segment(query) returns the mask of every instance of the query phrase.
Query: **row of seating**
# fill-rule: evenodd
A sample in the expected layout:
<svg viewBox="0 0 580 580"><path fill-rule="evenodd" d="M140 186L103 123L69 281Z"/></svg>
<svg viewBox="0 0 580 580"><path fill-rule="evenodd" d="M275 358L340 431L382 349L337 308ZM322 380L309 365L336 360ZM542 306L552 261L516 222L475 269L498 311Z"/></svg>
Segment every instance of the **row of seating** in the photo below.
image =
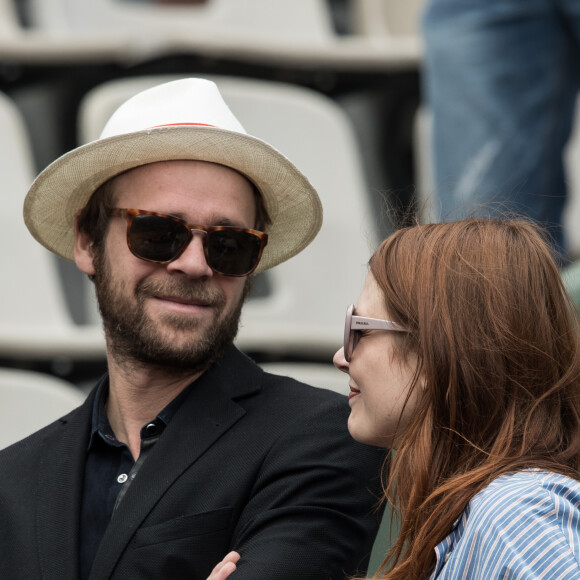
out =
<svg viewBox="0 0 580 580"><path fill-rule="evenodd" d="M207 0L189 5L173 6L152 1L101 0L0 0L0 64L26 67L105 63L136 64L161 56L185 53L257 64L344 70L394 71L416 67L421 53L416 24L422 0L359 0L349 3L350 15L348 30L338 31L332 20L332 0ZM345 112L329 99L317 93L291 85L221 77L214 79L246 129L284 151L307 175L320 192L325 212L325 226L316 241L301 256L258 278L257 291L246 306L237 344L248 352L262 354L265 368L346 393L349 381L329 363L341 340L344 309L359 293L369 255L384 228L370 203L360 150ZM23 198L39 167L33 152L47 127L31 127L9 95L0 93L0 173L3 177L4 210L0 215L0 240L4 248L5 284L0 292L0 360L15 366L49 369L66 377L68 367L104 362L104 342L91 284L68 265L45 250L31 238L22 221ZM97 87L83 98L78 113L78 145L96 138L111 111L134 92L168 78L150 77L118 80ZM42 385L47 393L57 393L59 380L28 372L0 369L1 384L17 384L25 404L36 398L34 385ZM0 387L1 412L18 418L20 414L4 400L17 404L16 390ZM21 423L22 430L3 429L17 438L42 425ZM70 405L78 405L78 399L56 395ZM42 424L54 418L51 413L42 416ZM0 447L8 442L0 438Z"/></svg>
<svg viewBox="0 0 580 580"><path fill-rule="evenodd" d="M320 194L324 209L324 227L312 245L294 259L266 273L268 293L250 300L246 307L239 342L244 349L255 352L267 345L270 352L332 354L340 339L343 310L358 295L368 255L377 242L378 217L373 214L357 145L345 113L330 100L312 91L279 83L220 77L215 79L226 100L247 130L285 152L309 178ZM32 178L30 151L25 128L16 110L4 96L2 104L4 119L2 173L8 181L0 234L4 239L4 247L13 248L8 261L12 283L0 301L0 355L26 353L37 356L53 356L67 352L71 356L102 352L102 340L93 297L84 324L75 324L67 311L66 296L77 292L63 292L54 257L33 241L23 225L21 216L23 199ZM132 94L173 76L122 79L106 83L87 94L80 109L80 143L95 139L112 111ZM84 294L90 291L91 285L87 282L78 290Z"/></svg>
<svg viewBox="0 0 580 580"><path fill-rule="evenodd" d="M214 77L227 100L249 132L261 137L286 153L301 168L320 192L325 212L325 224L319 237L306 251L289 262L261 276L258 293L247 303L237 344L245 350L277 361L272 368L310 382L347 392L347 381L329 363L340 341L344 308L358 296L368 258L384 228L371 203L359 146L346 113L331 100L313 91L280 83L228 77ZM0 94L0 120L3 130L0 136L0 169L4 185L4 211L0 217L2 247L14 249L4 255L7 283L0 292L0 359L27 361L104 361L104 343L91 285L83 276L65 275L71 271L33 240L24 227L21 215L23 199L35 173L30 141L36 136L29 134L18 109L8 96ZM291 1L292 15L285 19L272 13L272 1L249 0L240 15L240 0L210 0L198 5L174 7L114 0L29 0L29 28L24 28L11 0L0 1L0 61L10 57L5 51L9 38L18 39L32 52L39 39L49 40L48 58L56 58L50 47L81 45L75 53L83 53L82 37L98 44L113 20L118 25L140 13L144 26L127 28L126 34L117 31L109 37L122 40L147 30L146 19L156 14L158 33L173 26L175 18L186 20L189 32L199 27L205 31L189 35L202 45L210 38L248 48L250 40L286 26L269 40L297 56L304 47L319 47L318 55L324 54L329 42L345 42L330 27L326 0ZM367 56L384 47L386 38L417 39L416 24L420 1L406 2L404 11L398 1L362 0L352 3L356 7L357 39L366 42ZM79 144L96 138L110 113L127 97L170 76L117 79L96 87L83 98L78 114ZM418 114L416 148L418 192L428 209L433 182L430 171L428 115L422 111ZM580 189L580 172L571 160L580 154L580 126L569 145L568 168L573 192ZM580 232L573 225L579 210L580 196L573 195L566 219L573 246L580 251ZM259 15L261 19L256 31L245 20ZM311 360L304 364L278 362L287 358ZM297 14L306 22L296 36ZM276 10L289 9L285 1L277 1ZM277 58L275 50L258 58Z"/></svg>
<svg viewBox="0 0 580 580"><path fill-rule="evenodd" d="M416 67L421 51L416 23L422 0L358 0L349 4L353 29L339 35L333 23L330 0L208 0L190 5L120 0L26 0L22 14L17 12L14 0L0 0L0 55L20 62L45 61L78 62L98 59L125 62L150 58L155 55L192 51L212 57L230 58L252 62L305 63L351 69L362 67L377 70Z"/></svg>
<svg viewBox="0 0 580 580"><path fill-rule="evenodd" d="M261 286L267 290L252 298L246 306L237 343L244 350L265 355L273 361L287 358L310 359L307 363L274 362L269 369L343 392L348 390L346 378L330 365L330 360L340 341L345 306L356 299L361 287L368 256L378 241L379 224L371 205L357 144L345 113L332 101L312 91L279 83L223 77L214 77L226 99L247 130L284 151L309 177L320 193L325 213L324 227L315 242L296 258L263 275ZM5 360L34 361L104 361L104 341L91 284L81 276L63 278L58 259L33 240L23 224L22 215L23 200L34 174L29 134L16 106L6 95L0 94L0 120L3 130L0 134L0 173L3 178L3 210L0 214L0 242L5 249L3 263L6 282L0 291L0 358ZM173 77L164 76L115 80L98 87L85 96L79 114L79 144L97 138L108 116L122 101L140 90ZM580 127L577 127L568 150L568 170L576 192L580 183L580 174L571 160L580 156ZM429 191L428 152L418 150L420 191ZM421 113L419 126L424 133L417 142L425 143L430 121ZM580 196L573 196L567 223L577 215ZM72 315L74 297L87 309L80 318ZM570 227L568 231L578 248L580 244L578 229Z"/></svg>
<svg viewBox="0 0 580 580"><path fill-rule="evenodd" d="M16 13L16 0L0 0L0 65L32 66L116 63L123 66L181 53L254 64L326 70L387 72L417 69L421 50L416 24L422 0L352 0L352 28L339 34L331 21L330 0L207 0L187 7L121 0L26 0L24 12ZM313 385L348 393L348 378L331 365L332 354L340 344L345 306L358 297L366 270L366 261L377 243L386 220L374 212L359 147L348 116L336 103L318 93L285 84L222 77L214 79L246 129L280 149L301 168L319 191L324 208L325 224L316 241L298 257L259 277L258 291L245 307L238 344L244 351L263 353L265 370L298 378ZM29 133L20 113L9 97L0 93L0 173L3 177L4 212L0 215L0 241L5 249L5 284L0 291L0 360L18 360L25 366L35 361L85 362L105 360L103 338L90 283L34 242L22 224L22 201L36 171L31 144L39 136ZM76 386L57 378L29 371L0 368L0 449L80 405L89 385ZM97 87L82 99L78 117L78 144L97 138L108 115L120 102L141 89L168 78L119 79ZM371 570L378 566L389 542L387 526L383 525L372 555Z"/></svg>
<svg viewBox="0 0 580 580"><path fill-rule="evenodd" d="M308 366L286 365L283 372L346 392L348 380L330 365L332 354L340 345L344 312L347 304L355 300L361 288L369 255L378 242L378 218L373 211L356 141L346 114L331 100L313 91L279 83L224 77L214 77L224 97L247 130L285 152L309 178L318 190L324 207L324 228L311 246L292 260L262 275L260 287L266 289L251 298L246 306L237 343L244 351L264 354L267 359L309 359ZM0 94L0 122L4 130L0 133L0 173L3 177L3 211L0 215L0 242L6 250L3 264L6 283L0 291L0 358L5 360L48 361L63 359L74 361L104 360L104 341L91 283L81 276L66 277L59 260L33 240L23 223L22 208L24 197L34 176L29 134L17 108L8 96ZM103 84L86 95L79 111L79 144L97 138L106 120L119 104L138 91L173 77L124 78ZM87 307L81 317L72 315L75 299Z"/></svg>

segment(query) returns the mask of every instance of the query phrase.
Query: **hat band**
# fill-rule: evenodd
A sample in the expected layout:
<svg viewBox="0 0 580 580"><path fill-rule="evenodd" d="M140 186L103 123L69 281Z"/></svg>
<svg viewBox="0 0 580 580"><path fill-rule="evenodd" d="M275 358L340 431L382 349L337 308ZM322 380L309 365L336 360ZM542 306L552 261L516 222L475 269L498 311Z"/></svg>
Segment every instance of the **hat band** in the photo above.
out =
<svg viewBox="0 0 580 580"><path fill-rule="evenodd" d="M176 126L198 126L217 127L214 125L203 123L191 123L183 122L181 123L177 123L163 124L150 127L148 128L150 129L163 127Z"/></svg>

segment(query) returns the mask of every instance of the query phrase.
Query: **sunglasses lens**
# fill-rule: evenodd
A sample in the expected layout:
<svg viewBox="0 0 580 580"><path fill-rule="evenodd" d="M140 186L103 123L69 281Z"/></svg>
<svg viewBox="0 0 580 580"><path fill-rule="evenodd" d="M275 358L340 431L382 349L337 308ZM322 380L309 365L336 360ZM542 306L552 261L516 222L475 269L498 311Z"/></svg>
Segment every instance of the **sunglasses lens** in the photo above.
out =
<svg viewBox="0 0 580 580"><path fill-rule="evenodd" d="M206 241L206 247L208 263L213 270L224 275L241 276L248 274L255 268L259 260L262 244L259 237L249 232L232 230L215 230L208 233Z"/></svg>
<svg viewBox="0 0 580 580"><path fill-rule="evenodd" d="M150 215L136 215L133 219L129 235L129 241L132 252L143 259L159 262L167 262L176 258L191 238L189 230L182 224L170 218Z"/></svg>
<svg viewBox="0 0 580 580"><path fill-rule="evenodd" d="M353 356L352 355L358 343L360 336L360 331L356 330L352 330L350 331L349 342L349 358Z"/></svg>

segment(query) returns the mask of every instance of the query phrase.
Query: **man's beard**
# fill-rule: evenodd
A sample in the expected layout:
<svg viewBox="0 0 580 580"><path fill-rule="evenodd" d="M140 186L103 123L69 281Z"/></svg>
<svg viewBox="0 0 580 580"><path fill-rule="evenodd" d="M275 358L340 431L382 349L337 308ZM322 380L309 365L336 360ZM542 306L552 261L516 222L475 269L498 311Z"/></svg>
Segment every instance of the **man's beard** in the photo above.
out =
<svg viewBox="0 0 580 580"><path fill-rule="evenodd" d="M249 290L249 279L239 300L229 312L224 313L226 298L220 290L210 287L202 280L186 280L176 278L167 282L143 281L136 286L132 299L123 293L119 285L115 285L110 267L102 251L96 250L95 255L95 274L93 279L110 355L119 363L142 364L195 373L203 371L221 358L232 344L237 334L242 307ZM146 315L145 302L148 297L157 295L177 297L187 300L200 300L211 307L214 313L214 319L202 331L199 319L168 313L158 324ZM179 340L172 340L171 330L178 332Z"/></svg>

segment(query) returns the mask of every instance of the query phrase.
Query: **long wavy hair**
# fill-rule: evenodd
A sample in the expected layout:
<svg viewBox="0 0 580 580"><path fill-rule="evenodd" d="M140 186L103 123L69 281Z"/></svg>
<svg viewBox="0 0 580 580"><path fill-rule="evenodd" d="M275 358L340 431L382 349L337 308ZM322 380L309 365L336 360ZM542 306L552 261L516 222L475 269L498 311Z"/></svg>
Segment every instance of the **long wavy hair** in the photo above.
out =
<svg viewBox="0 0 580 580"><path fill-rule="evenodd" d="M393 579L426 579L435 565L434 547L450 533L451 528L472 497L499 475L529 468L539 468L580 479L580 350L575 310L564 288L543 231L526 220L472 219L449 223L418 225L399 230L383 242L370 261L370 268L384 295L385 306L391 318L410 331L399 343L398 356L417 355L418 369L410 388L422 391L412 418L404 432L385 477L385 499L401 517L400 535L374 577Z"/></svg>

